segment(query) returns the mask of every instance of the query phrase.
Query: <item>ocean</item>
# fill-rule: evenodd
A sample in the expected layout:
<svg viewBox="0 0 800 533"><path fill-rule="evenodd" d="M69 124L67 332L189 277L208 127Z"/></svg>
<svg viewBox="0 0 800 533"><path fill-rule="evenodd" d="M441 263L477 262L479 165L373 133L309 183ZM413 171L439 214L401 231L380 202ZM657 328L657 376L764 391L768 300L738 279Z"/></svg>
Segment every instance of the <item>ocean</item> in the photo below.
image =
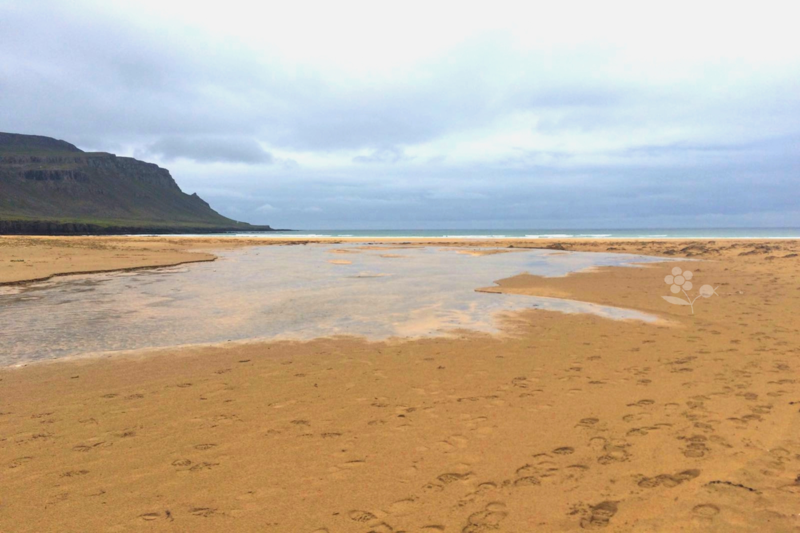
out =
<svg viewBox="0 0 800 533"><path fill-rule="evenodd" d="M473 239L495 239L548 238L557 239L578 238L585 239L598 238L605 239L628 238L658 239L667 238L735 239L744 238L779 239L800 239L800 228L700 228L660 229L518 229L514 230L502 229L469 230L445 229L432 230L427 229L377 230L311 230L279 231L266 234L259 232L246 232L229 234L233 236L252 236L256 235L269 236L317 237L394 238L450 238Z"/></svg>

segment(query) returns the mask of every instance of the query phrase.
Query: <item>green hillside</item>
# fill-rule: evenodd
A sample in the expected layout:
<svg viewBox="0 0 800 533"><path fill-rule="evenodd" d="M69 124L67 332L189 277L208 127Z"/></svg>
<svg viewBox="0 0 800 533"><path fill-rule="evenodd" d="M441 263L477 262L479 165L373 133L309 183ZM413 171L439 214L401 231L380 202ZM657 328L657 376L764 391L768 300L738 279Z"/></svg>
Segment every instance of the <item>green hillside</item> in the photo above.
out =
<svg viewBox="0 0 800 533"><path fill-rule="evenodd" d="M38 136L0 133L0 234L141 233L217 232L270 230L269 226L253 226L228 219L215 211L197 195L183 193L167 170L150 163L106 153L87 153L64 141Z"/></svg>

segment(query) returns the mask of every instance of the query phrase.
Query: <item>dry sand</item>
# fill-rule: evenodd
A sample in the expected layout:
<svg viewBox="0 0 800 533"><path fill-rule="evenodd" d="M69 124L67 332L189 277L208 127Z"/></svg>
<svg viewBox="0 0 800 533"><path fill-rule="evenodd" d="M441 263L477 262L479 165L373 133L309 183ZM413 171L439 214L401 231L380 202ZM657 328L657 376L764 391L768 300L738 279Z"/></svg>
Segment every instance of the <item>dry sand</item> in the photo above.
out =
<svg viewBox="0 0 800 533"><path fill-rule="evenodd" d="M666 323L654 325L540 311L508 316L506 335L370 343L354 338L174 349L110 359L50 363L0 371L0 532L66 531L423 532L634 531L797 531L800 491L800 347L800 265L795 241L640 242L562 241L559 249L629 252L701 259L676 263L694 272L694 285L712 284L719 294L696 302L694 317L687 306L668 305L660 296L671 294L663 279L676 264L606 269L559 278L515 277L487 290L565 297L644 310L660 315ZM9 249L42 261L36 273L59 272L47 259L65 253L80 255L83 270L142 266L115 254L134 249L154 264L168 264L225 239L67 239L24 239L2 239L0 258L4 281L23 280L28 271L9 260ZM501 246L551 246L553 242L502 242Z"/></svg>

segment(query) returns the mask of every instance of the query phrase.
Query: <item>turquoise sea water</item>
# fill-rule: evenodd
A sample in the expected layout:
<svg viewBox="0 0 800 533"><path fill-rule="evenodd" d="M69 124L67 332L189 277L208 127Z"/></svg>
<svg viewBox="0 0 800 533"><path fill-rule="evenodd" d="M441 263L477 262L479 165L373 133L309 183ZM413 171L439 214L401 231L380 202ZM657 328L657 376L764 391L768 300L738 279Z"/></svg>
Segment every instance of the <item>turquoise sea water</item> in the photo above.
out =
<svg viewBox="0 0 800 533"><path fill-rule="evenodd" d="M755 238L800 239L800 228L703 228L687 229L526 229L510 230L506 229L466 230L425 230L415 229L393 230L299 230L290 232L258 233L242 233L230 234L243 236L262 235L271 236L282 235L300 237L371 237L380 238L385 237L404 238L459 238L492 239L507 238L511 239L530 238L642 238L650 239L669 238L711 238L716 239Z"/></svg>

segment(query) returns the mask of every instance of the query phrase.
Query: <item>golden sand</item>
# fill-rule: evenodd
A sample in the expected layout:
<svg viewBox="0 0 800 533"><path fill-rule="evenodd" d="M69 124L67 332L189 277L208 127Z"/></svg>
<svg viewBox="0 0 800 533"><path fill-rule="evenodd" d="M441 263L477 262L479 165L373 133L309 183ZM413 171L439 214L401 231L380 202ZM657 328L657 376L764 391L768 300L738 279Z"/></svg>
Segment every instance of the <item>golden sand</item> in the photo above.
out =
<svg viewBox="0 0 800 533"><path fill-rule="evenodd" d="M554 279L520 275L485 290L570 298L648 311L665 319L658 325L541 311L508 315L505 334L493 337L466 332L460 337L370 343L354 338L176 348L132 356L32 365L26 368L0 370L0 531L384 532L607 531L797 531L800 463L799 270L796 241L741 241L691 242L679 241L559 241L568 250L627 252L699 259L676 264L694 272L694 283L716 286L718 294L689 306L670 305L660 297L671 294L663 279L676 263L637 268L609 268ZM82 270L127 268L210 257L190 251L232 245L224 239L154 239L132 238L48 239L0 239L1 280L12 281L57 273L80 258ZM500 246L552 247L553 241L501 242ZM9 262L11 250L15 259L37 259L35 268ZM434 241L437 247L464 243Z"/></svg>
<svg viewBox="0 0 800 533"><path fill-rule="evenodd" d="M97 237L18 237L0 236L0 284L47 279L57 275L150 268L157 266L172 266L186 263L215 260L215 256L209 253L193 252L189 250L208 245L200 241L159 238ZM216 245L223 248L226 244L222 242Z"/></svg>

